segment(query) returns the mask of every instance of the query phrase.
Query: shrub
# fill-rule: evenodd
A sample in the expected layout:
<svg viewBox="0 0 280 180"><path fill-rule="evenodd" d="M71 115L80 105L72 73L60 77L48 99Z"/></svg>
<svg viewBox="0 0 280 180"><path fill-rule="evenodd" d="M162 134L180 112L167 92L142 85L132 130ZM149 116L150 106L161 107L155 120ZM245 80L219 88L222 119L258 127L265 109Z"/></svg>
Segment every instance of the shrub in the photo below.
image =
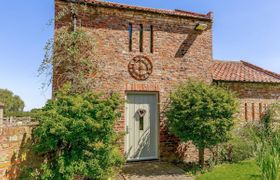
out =
<svg viewBox="0 0 280 180"><path fill-rule="evenodd" d="M278 102L269 106L268 110L265 113L261 120L263 124L267 130L272 130L270 131L278 130L280 126L280 103Z"/></svg>
<svg viewBox="0 0 280 180"><path fill-rule="evenodd" d="M280 178L279 174L280 162L280 131L279 127L280 119L280 106L279 102L274 104L270 105L268 109L261 120L260 128L256 129L252 129L252 133L251 133L255 143L255 151L257 163L261 170L262 179L267 180L276 180Z"/></svg>
<svg viewBox="0 0 280 180"><path fill-rule="evenodd" d="M69 88L59 92L54 100L50 100L38 115L39 125L34 131L33 135L34 139L33 150L36 154L44 158L44 161L39 168L33 169L31 174L32 179L73 179L77 177L82 177L94 179L105 179L112 175L117 168L123 163L123 158L120 153L117 146L118 136L114 129L114 125L119 116L118 107L120 103L118 96L114 94L106 98L93 93L75 93L69 94Z"/></svg>
<svg viewBox="0 0 280 180"><path fill-rule="evenodd" d="M262 179L267 180L276 180L280 178L279 176L280 160L280 136L279 132L273 132L268 134L267 132L263 131L264 133L260 136L255 134L255 140L256 144L255 148L257 164L260 168L262 177Z"/></svg>
<svg viewBox="0 0 280 180"><path fill-rule="evenodd" d="M237 101L231 93L219 87L199 82L188 81L173 92L170 97L170 104L165 113L168 120L167 122L170 132L177 136L182 142L192 141L199 150L200 165L203 166L204 162L204 148L210 148L220 143L226 142L230 136L230 131L234 124L234 115L237 111Z"/></svg>
<svg viewBox="0 0 280 180"><path fill-rule="evenodd" d="M213 147L212 151L213 155L211 161L215 164L219 164L225 162L234 163L248 159L253 157L254 155L253 151L254 149L254 142L251 135L251 129L256 126L258 126L258 124L254 123L248 123L246 124L236 128L232 133L232 137L228 142L217 145L214 149Z"/></svg>

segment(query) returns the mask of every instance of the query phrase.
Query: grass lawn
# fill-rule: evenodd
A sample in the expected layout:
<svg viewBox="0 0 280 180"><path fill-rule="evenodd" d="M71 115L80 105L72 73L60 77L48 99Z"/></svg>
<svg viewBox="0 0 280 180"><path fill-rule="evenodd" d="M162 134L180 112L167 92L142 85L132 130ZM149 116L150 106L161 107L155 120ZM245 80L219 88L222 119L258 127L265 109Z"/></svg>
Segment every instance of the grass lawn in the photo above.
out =
<svg viewBox="0 0 280 180"><path fill-rule="evenodd" d="M251 160L247 161L243 161L238 163L232 164L225 164L218 166L217 166L211 171L204 174L199 175L195 178L198 180L260 180L260 174L259 169L254 160Z"/></svg>

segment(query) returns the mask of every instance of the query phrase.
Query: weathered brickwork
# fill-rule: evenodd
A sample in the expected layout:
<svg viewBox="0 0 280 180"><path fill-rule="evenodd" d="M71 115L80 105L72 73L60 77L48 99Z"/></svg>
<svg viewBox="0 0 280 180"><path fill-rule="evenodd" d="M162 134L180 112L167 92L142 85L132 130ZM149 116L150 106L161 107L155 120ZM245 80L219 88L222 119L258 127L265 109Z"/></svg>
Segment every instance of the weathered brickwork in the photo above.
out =
<svg viewBox="0 0 280 180"><path fill-rule="evenodd" d="M266 83L258 83L230 82L219 82L218 84L236 93L240 100L240 119L246 121L259 121L262 115L270 104L280 100L280 84Z"/></svg>
<svg viewBox="0 0 280 180"><path fill-rule="evenodd" d="M218 74L213 74L212 41L212 20L210 15L198 15L202 18L197 18L197 14L187 13L177 11L174 16L174 11L159 13L165 11L150 10L146 10L142 8L130 8L126 6L117 5L110 7L101 2L91 4L86 8L79 8L77 15L77 25L81 27L94 39L96 44L95 51L95 56L99 61L99 71L95 77L95 91L118 92L125 99L127 92L155 92L159 94L160 124L160 160L177 159L177 157L181 157L188 161L197 160L197 150L190 142L183 145L178 144L178 139L168 134L163 113L166 107L169 93L173 90L181 83L191 78L192 79L204 81L208 83L212 83L213 79L223 86L237 93L240 100L241 107L240 112L240 118L246 121L258 120L269 104L279 99L280 89L278 81L280 76L275 73L270 72L246 62L234 63L228 63L227 68L221 63L216 73ZM149 78L143 77L134 78L130 75L135 73L129 65L132 59L138 56L144 56L153 72L149 71ZM116 130L121 132L125 131L125 109L123 106L122 113L122 117L116 125ZM56 0L56 18L64 7L69 6L69 3L61 0ZM56 21L55 27L58 29L71 23L71 18L67 17ZM205 31L199 31L195 30L196 24L206 24L208 27ZM141 39L140 32L143 26L143 51L141 51L140 44ZM151 25L153 30L153 52L151 52ZM132 32L131 45L130 47L129 33L130 23L132 26ZM61 84L54 76L54 89ZM241 82L231 82L230 78L236 77ZM223 75L230 81L222 81ZM97 2L93 0L84 1L89 2ZM245 78L249 82L242 82Z"/></svg>
<svg viewBox="0 0 280 180"><path fill-rule="evenodd" d="M125 98L126 93L130 91L144 92L151 91L159 93L159 101L160 113L161 115L166 105L167 98L169 94L176 86L190 78L211 83L211 74L208 70L212 59L212 22L209 20L201 20L193 18L170 16L144 12L113 8L90 6L88 10L78 14L78 23L95 39L96 45L96 58L102 61L100 65L100 71L96 76L96 86L95 90L109 91L114 91L119 93ZM128 71L128 64L134 57L139 55L145 56L150 59L153 65L153 72L147 80L143 81L138 81L131 77ZM160 155L161 159L165 159L171 156L176 150L174 137L170 136L166 130L163 114L160 117ZM140 52L139 45L139 24L143 24L144 29L143 36L143 52ZM125 131L125 118L123 113L122 119L117 123L116 128L119 131ZM133 24L132 51L129 51L129 23ZM154 52L150 53L150 26L153 26ZM204 31L196 31L195 26L202 22L208 24L208 29ZM56 13L58 14L64 3L65 2L56 1ZM56 29L68 24L67 20L62 20L56 23Z"/></svg>
<svg viewBox="0 0 280 180"><path fill-rule="evenodd" d="M23 145L27 142L30 137L32 130L35 127L31 125L25 126L6 126L0 127L0 178L1 180L10 179L15 179L16 176L17 178L17 174L19 171L19 166L21 162L25 161L29 157L28 156L23 150Z"/></svg>

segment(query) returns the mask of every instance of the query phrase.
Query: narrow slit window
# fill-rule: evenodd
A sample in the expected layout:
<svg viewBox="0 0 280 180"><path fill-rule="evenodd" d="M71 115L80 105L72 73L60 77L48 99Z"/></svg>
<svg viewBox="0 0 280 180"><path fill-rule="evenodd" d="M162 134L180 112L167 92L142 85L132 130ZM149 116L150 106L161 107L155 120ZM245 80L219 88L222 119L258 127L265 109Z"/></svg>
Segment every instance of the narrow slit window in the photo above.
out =
<svg viewBox="0 0 280 180"><path fill-rule="evenodd" d="M77 16L78 15L74 14L72 16L73 23L72 21L73 25L72 23L73 27L73 31L75 32L77 29Z"/></svg>
<svg viewBox="0 0 280 180"><path fill-rule="evenodd" d="M263 112L263 108L262 103L259 103L259 119L261 120Z"/></svg>
<svg viewBox="0 0 280 180"><path fill-rule="evenodd" d="M139 130L144 130L144 117L140 117L139 124Z"/></svg>
<svg viewBox="0 0 280 180"><path fill-rule="evenodd" d="M248 106L246 102L245 105L245 120L248 121Z"/></svg>
<svg viewBox="0 0 280 180"><path fill-rule="evenodd" d="M151 25L150 28L150 52L153 53L154 51L154 32L153 25Z"/></svg>
<svg viewBox="0 0 280 180"><path fill-rule="evenodd" d="M129 29L128 27L129 35L129 51L132 51L132 40L133 28L132 23L129 23Z"/></svg>
<svg viewBox="0 0 280 180"><path fill-rule="evenodd" d="M255 105L256 104L252 103L252 119L254 122L255 118Z"/></svg>
<svg viewBox="0 0 280 180"><path fill-rule="evenodd" d="M143 52L143 24L140 24L140 30L139 37L140 35L139 40L139 46L140 52Z"/></svg>
<svg viewBox="0 0 280 180"><path fill-rule="evenodd" d="M267 110L268 105L266 104L264 104L264 111L268 111Z"/></svg>

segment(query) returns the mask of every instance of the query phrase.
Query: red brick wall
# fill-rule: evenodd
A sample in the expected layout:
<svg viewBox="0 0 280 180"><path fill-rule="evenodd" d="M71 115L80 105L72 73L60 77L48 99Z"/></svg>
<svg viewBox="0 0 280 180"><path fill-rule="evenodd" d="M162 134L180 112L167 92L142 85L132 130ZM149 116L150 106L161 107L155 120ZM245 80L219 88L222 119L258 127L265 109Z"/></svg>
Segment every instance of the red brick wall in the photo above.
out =
<svg viewBox="0 0 280 180"><path fill-rule="evenodd" d="M34 126L29 126L25 125L27 126L6 126L0 127L0 178L1 180L8 179L16 179L20 164L21 163L27 160L28 156L28 154L24 151L23 150L23 145L27 142L30 137L32 130Z"/></svg>
<svg viewBox="0 0 280 180"><path fill-rule="evenodd" d="M160 99L159 105L161 114L165 108L169 92L175 88L180 83L185 81L189 78L205 81L211 83L211 75L208 69L212 59L212 22L205 21L209 27L206 31L198 32L194 30L195 26L202 21L193 18L179 17L134 11L91 6L78 15L78 23L96 40L96 50L95 48L96 58L101 61L99 65L100 71L96 77L96 84L95 90L110 91L115 91L121 94L124 99L127 91L155 91L159 93ZM147 80L143 81L138 81L131 77L128 71L128 64L136 55L143 55L149 58L153 64L153 72ZM173 152L177 150L174 144L174 138L167 133L163 115L160 118L160 153L161 159L169 158ZM139 53L139 24L144 24L144 52ZM129 51L128 29L129 23L133 23L133 52ZM153 25L154 33L154 53L150 53L150 25ZM116 126L116 130L125 131L125 119L124 112L122 118ZM59 28L67 23L66 19L56 22L56 28ZM64 3L56 1L56 15Z"/></svg>
<svg viewBox="0 0 280 180"><path fill-rule="evenodd" d="M269 105L270 104L277 101L280 101L280 84L258 83L253 83L231 82L219 82L219 86L220 85L236 93L236 94L240 99L240 119L244 121L259 121L263 113Z"/></svg>

